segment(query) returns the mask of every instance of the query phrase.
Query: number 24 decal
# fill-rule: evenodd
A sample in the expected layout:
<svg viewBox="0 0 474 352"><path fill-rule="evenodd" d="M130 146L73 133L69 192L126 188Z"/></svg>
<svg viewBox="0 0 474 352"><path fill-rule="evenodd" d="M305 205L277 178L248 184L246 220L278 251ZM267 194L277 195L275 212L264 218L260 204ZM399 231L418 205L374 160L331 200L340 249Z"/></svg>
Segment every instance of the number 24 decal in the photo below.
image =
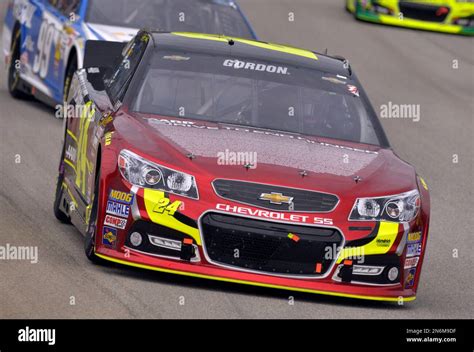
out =
<svg viewBox="0 0 474 352"><path fill-rule="evenodd" d="M161 198L157 203L153 211L158 213L162 213L162 215L165 211L171 216L173 216L176 212L176 211L180 209L182 202L180 201L176 201L170 204L170 199L166 198Z"/></svg>

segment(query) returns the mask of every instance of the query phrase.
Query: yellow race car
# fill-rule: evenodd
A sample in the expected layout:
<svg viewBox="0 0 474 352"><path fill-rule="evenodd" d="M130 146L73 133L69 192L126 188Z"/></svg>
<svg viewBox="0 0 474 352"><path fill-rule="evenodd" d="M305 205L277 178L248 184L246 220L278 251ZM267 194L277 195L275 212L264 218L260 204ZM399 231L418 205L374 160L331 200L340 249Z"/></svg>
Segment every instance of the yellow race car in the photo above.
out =
<svg viewBox="0 0 474 352"><path fill-rule="evenodd" d="M472 36L474 35L474 0L346 0L346 9L353 14L357 19L365 21L424 30L434 31Z"/></svg>

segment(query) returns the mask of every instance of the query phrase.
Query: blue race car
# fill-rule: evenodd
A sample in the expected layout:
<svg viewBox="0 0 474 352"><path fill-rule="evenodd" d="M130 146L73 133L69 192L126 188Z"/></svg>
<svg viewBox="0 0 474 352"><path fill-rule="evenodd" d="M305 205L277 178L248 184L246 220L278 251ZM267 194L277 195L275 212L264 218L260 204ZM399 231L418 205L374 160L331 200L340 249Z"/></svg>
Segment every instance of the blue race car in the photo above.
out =
<svg viewBox="0 0 474 352"><path fill-rule="evenodd" d="M3 51L8 72L8 87L12 97L21 98L32 96L52 106L63 103L67 97L74 72L83 65L85 41L90 40L101 40L121 42L127 42L136 34L139 28L149 28L164 31L197 32L228 35L256 40L256 35L237 4L231 0L10 0L4 24L3 35Z"/></svg>

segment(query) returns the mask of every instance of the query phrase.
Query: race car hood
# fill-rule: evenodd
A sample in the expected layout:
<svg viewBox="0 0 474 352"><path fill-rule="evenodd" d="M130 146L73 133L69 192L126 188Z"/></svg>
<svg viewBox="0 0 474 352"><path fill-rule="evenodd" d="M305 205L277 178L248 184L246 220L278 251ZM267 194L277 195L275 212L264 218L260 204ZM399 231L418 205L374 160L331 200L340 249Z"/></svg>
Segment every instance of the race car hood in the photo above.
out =
<svg viewBox="0 0 474 352"><path fill-rule="evenodd" d="M120 42L127 42L131 40L135 36L138 31L138 29L124 27L120 27L89 23L85 23L84 28L86 35L87 40L100 40Z"/></svg>
<svg viewBox="0 0 474 352"><path fill-rule="evenodd" d="M117 131L125 140L131 149L142 154L156 162L181 170L211 181L217 178L237 179L254 182L274 184L290 187L312 189L337 194L354 191L363 196L376 196L401 193L416 188L416 175L413 167L400 159L391 150L374 146L319 138L312 136L249 128L238 126L136 114L132 117L124 113L115 119L114 124ZM130 122L135 126L131 129Z"/></svg>

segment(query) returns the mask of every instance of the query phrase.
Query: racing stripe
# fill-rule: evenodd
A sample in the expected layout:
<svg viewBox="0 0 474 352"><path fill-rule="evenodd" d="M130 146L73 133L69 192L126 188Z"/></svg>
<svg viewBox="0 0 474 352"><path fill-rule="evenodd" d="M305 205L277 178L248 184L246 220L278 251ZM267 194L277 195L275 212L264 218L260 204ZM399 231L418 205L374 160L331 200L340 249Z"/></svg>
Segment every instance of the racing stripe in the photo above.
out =
<svg viewBox="0 0 474 352"><path fill-rule="evenodd" d="M308 50L301 49L282 45L255 41L244 39L217 35L205 34L192 33L184 32L173 32L174 35L197 39L210 40L214 41L227 42L231 39L236 42L238 42L249 45L261 48L285 53L298 56L305 57L310 59L319 60L316 54Z"/></svg>
<svg viewBox="0 0 474 352"><path fill-rule="evenodd" d="M197 245L201 245L201 240L199 234L199 230L183 223L177 220L174 216L170 215L166 212L156 212L155 210L160 201L166 197L165 193L161 191L149 189L144 188L144 201L146 210L149 217L152 222L159 224L184 233L192 237Z"/></svg>
<svg viewBox="0 0 474 352"><path fill-rule="evenodd" d="M68 165L73 169L75 173L77 172L76 169L75 165L72 162L65 158L64 161L67 165Z"/></svg>
<svg viewBox="0 0 474 352"><path fill-rule="evenodd" d="M101 254L96 253L96 256L105 260L124 265L150 270L193 277L235 283L268 288L281 289L293 291L333 296L380 301L400 302L401 298L397 297L369 296L342 293L329 291L325 291L301 288L279 285L270 284L259 282L242 280L216 276L212 276L203 274L199 274L177 270L169 269L125 261ZM410 296L406 297L402 297L404 303L416 300L416 296Z"/></svg>
<svg viewBox="0 0 474 352"><path fill-rule="evenodd" d="M360 253L364 255L385 254L390 250L398 236L399 224L391 222L380 222L379 230L376 237L372 241L367 244L363 246L357 247L346 247L341 251L337 261L338 264L342 262L346 258L352 257L356 253ZM381 240L384 241L388 241L387 245L382 246L377 243Z"/></svg>
<svg viewBox="0 0 474 352"><path fill-rule="evenodd" d="M76 145L78 141L76 136L75 136L73 132L68 129L67 128L67 133L76 143Z"/></svg>
<svg viewBox="0 0 474 352"><path fill-rule="evenodd" d="M95 109L93 107L91 110L92 102L90 101L85 104L83 112L82 112L79 124L79 135L77 149L76 176L75 182L82 195L86 194L87 177L89 172L93 169L93 164L89 161L87 156L88 148L88 138L89 126L93 117L95 113Z"/></svg>

